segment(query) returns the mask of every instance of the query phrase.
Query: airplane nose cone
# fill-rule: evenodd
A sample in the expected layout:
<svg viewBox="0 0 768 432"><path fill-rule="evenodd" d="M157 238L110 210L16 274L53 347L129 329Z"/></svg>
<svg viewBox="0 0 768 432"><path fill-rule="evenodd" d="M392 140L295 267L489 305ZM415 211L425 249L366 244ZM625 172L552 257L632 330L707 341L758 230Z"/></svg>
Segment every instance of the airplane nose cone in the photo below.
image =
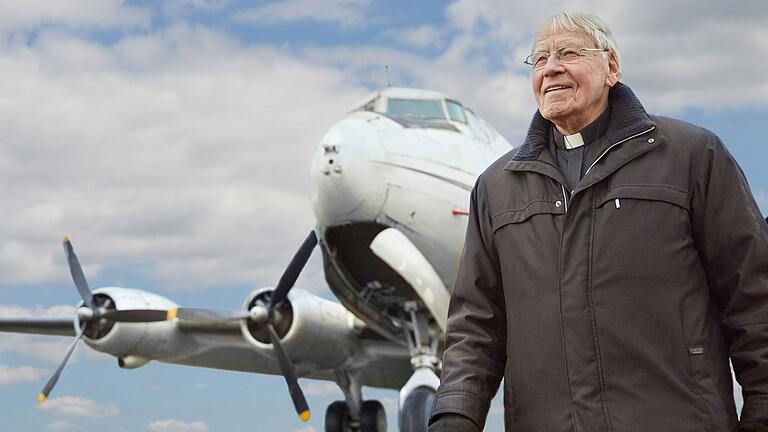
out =
<svg viewBox="0 0 768 432"><path fill-rule="evenodd" d="M333 226L352 222L373 221L381 210L385 196L385 186L379 177L374 175L374 170L379 169L373 161L381 150L374 141L370 133L366 134L364 128L368 126L354 118L347 118L336 125L324 136L316 151L311 167L311 200L318 224L322 226Z"/></svg>

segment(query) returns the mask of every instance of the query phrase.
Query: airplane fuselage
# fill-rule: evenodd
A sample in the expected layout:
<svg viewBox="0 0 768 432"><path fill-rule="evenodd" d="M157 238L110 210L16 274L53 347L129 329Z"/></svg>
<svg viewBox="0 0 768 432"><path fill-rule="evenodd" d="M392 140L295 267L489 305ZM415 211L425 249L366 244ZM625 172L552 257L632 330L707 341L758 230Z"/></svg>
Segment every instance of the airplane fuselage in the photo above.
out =
<svg viewBox="0 0 768 432"><path fill-rule="evenodd" d="M464 240L470 192L479 174L492 162L512 147L468 109L438 93L406 89L386 89L370 97L370 101L348 115L329 130L320 142L311 166L312 202L323 249L326 278L331 289L344 305L380 332L394 339L399 331L392 318L404 313L400 310L405 301L419 299L409 285L369 250L370 241L385 228L396 228L406 235L430 262L446 287L450 288L455 277ZM428 102L445 110L426 118L429 113L418 105ZM391 105L393 100L400 104L394 110Z"/></svg>

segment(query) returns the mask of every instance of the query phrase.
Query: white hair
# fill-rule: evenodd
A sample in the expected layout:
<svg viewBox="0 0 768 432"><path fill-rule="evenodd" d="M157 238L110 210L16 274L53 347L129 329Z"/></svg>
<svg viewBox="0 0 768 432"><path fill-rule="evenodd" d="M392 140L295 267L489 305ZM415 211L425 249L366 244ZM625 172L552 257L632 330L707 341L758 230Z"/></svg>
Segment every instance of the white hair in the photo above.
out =
<svg viewBox="0 0 768 432"><path fill-rule="evenodd" d="M563 31L579 31L585 33L593 38L598 48L606 48L614 53L619 70L621 70L621 57L612 33L610 29L604 21L596 15L580 11L573 12L561 12L548 18L540 28L538 33L547 30L552 32Z"/></svg>

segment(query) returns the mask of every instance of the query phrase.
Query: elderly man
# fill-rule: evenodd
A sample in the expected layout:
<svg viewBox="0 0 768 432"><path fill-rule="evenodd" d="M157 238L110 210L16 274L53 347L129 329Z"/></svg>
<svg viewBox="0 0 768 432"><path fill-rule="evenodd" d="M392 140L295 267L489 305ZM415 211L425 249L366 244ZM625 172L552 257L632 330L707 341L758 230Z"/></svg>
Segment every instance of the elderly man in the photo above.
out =
<svg viewBox="0 0 768 432"><path fill-rule="evenodd" d="M593 432L600 431L681 432L761 430L768 419L768 230L741 171L718 137L706 130L677 120L648 114L629 87L620 82L620 57L609 28L597 17L586 13L561 13L550 18L540 29L526 63L532 66L533 91L539 107L523 144L494 163L480 176L472 193L466 244L451 301L442 376L431 417L430 431L478 431L483 428L490 401L504 377L505 430L527 432ZM743 389L744 405L740 422L735 407L729 360Z"/></svg>

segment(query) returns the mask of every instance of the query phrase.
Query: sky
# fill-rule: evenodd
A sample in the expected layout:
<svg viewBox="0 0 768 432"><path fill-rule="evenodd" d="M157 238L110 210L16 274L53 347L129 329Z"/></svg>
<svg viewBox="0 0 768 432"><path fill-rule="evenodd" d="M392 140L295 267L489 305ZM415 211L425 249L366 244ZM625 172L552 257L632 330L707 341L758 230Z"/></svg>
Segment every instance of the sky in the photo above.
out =
<svg viewBox="0 0 768 432"><path fill-rule="evenodd" d="M763 0L647 0L642 7L630 0L512 2L473 0L446 1L300 0L263 1L181 0L170 2L103 0L30 0L0 4L0 188L0 315L71 315L78 296L70 280L60 244L63 235L71 237L92 287L115 285L154 291L184 306L238 308L253 288L272 286L314 222L309 201L309 162L322 134L373 89L391 84L443 91L474 109L513 144L519 143L536 108L530 86L530 71L523 63L539 23L559 10L586 10L599 14L612 28L622 55L623 81L633 89L649 112L680 118L717 132L742 167L763 214L768 213L768 150L758 132L768 119L768 7ZM296 432L322 431L325 406L342 395L333 384L301 379L314 417L303 425L294 415L282 378L152 363L136 370L118 369L115 359L80 346L47 404L35 405L35 397L71 342L66 338L0 334L0 415L5 429L23 432L101 429L106 424L116 431L225 431L242 429ZM316 253L296 285L330 299ZM396 430L396 391L365 389L366 398L380 398L389 411L390 431ZM488 430L501 430L502 409L496 399L489 415Z"/></svg>

